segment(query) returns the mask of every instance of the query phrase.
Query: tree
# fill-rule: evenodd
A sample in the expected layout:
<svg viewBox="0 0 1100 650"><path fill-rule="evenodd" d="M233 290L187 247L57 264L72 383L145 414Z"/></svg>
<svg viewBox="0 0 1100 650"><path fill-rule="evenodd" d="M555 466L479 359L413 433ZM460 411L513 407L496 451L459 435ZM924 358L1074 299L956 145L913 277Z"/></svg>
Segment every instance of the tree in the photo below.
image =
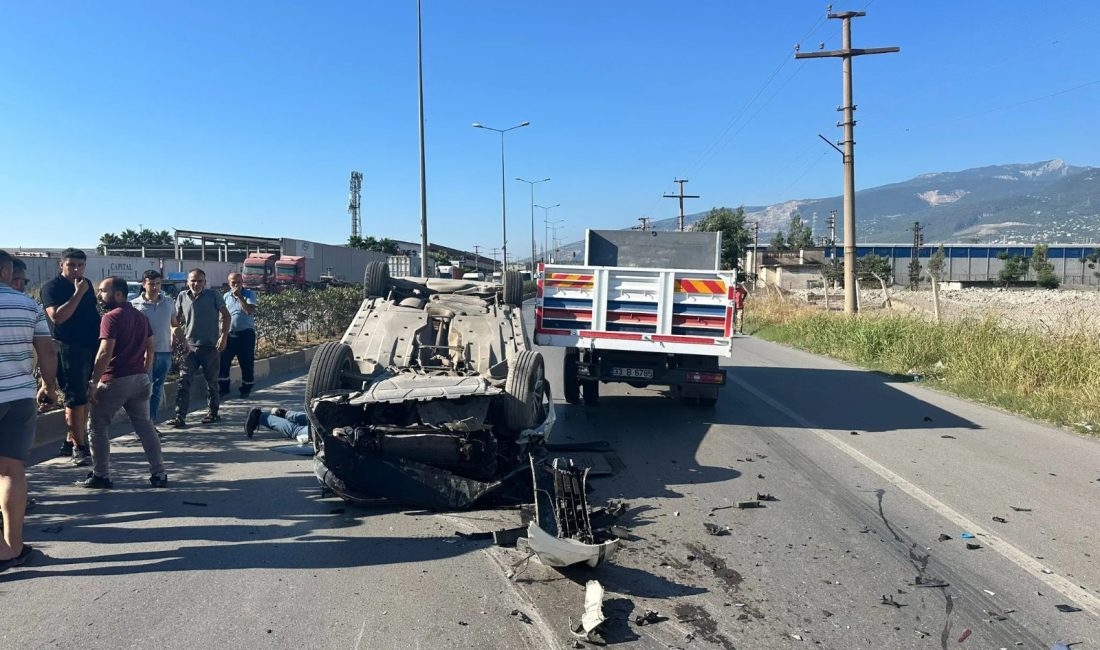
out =
<svg viewBox="0 0 1100 650"><path fill-rule="evenodd" d="M813 236L811 226L805 223L799 213L794 213L791 218L786 242L789 249L794 250L799 250L809 248L813 246Z"/></svg>
<svg viewBox="0 0 1100 650"><path fill-rule="evenodd" d="M1003 282L1006 287L1012 283L1018 281L1026 274L1029 264L1028 258L1021 256L1009 256L1003 252L996 256L1004 262L1003 268L998 272L998 281Z"/></svg>
<svg viewBox="0 0 1100 650"><path fill-rule="evenodd" d="M400 250L396 242L389 238L377 239L373 236L363 237L351 235L348 240L347 247L357 249L381 252L389 254L399 254Z"/></svg>
<svg viewBox="0 0 1100 650"><path fill-rule="evenodd" d="M1047 244L1038 244L1034 248L1031 260L1031 267L1036 273L1037 286L1048 289L1057 289L1060 285L1060 279L1054 274L1054 265L1047 259L1049 248Z"/></svg>
<svg viewBox="0 0 1100 650"><path fill-rule="evenodd" d="M781 253L787 251L789 248L785 235L783 231L777 231L772 237L768 245L768 250L774 253Z"/></svg>
<svg viewBox="0 0 1100 650"><path fill-rule="evenodd" d="M862 281L873 279L877 279L892 278L892 268L888 259L877 255L872 254L861 257L857 259L856 268L857 278Z"/></svg>
<svg viewBox="0 0 1100 650"><path fill-rule="evenodd" d="M928 270L932 288L933 296L934 318L936 323L941 323L941 315L939 295L939 283L942 278L945 264L945 259L946 255L944 246L941 244L937 251L932 255L928 264Z"/></svg>
<svg viewBox="0 0 1100 650"><path fill-rule="evenodd" d="M139 248L145 246L168 246L173 245L173 237L167 230L153 231L147 228L142 228L139 232L128 228L117 234L107 233L102 235L99 242L101 246L124 248Z"/></svg>
<svg viewBox="0 0 1100 650"><path fill-rule="evenodd" d="M743 205L735 210L725 207L714 207L701 219L694 224L693 231L721 232L721 258L723 268L728 269L740 268L740 262L744 257L752 239L745 222Z"/></svg>

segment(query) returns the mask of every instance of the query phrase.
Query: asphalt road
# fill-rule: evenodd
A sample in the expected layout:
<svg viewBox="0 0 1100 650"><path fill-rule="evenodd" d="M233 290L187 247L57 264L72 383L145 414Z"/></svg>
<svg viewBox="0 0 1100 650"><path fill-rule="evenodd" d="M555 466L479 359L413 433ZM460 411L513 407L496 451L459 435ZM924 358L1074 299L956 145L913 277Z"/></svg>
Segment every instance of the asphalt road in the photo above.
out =
<svg viewBox="0 0 1100 650"><path fill-rule="evenodd" d="M0 574L0 647L544 648L570 647L569 623L580 618L585 580L598 578L607 590L608 640L644 648L791 648L1047 648L1061 640L1079 650L1100 645L1100 569L1094 559L1100 488L1100 443L926 389L746 337L728 366L731 380L715 410L684 406L656 390L604 385L598 407L558 405L555 441L607 440L615 450L604 459L617 473L594 480L593 503L620 498L630 505L622 523L632 532L615 564L558 573L517 552L459 538L453 532L490 529L519 520L514 510L436 515L396 508L355 508L320 496L307 459L275 451L286 443L270 433L248 441L239 428L247 405L229 401L220 425L164 434L171 489L149 490L140 447L131 435L115 440L113 491L93 492L70 486L84 472L50 460L29 470L38 506L28 517L27 539L42 551L27 567ZM304 383L300 377L262 388L253 402L297 403ZM560 387L561 350L544 350L552 383ZM737 509L736 502L771 493L764 509ZM665 619L640 627L632 619L649 609ZM703 523L728 527L730 535L710 536Z"/></svg>

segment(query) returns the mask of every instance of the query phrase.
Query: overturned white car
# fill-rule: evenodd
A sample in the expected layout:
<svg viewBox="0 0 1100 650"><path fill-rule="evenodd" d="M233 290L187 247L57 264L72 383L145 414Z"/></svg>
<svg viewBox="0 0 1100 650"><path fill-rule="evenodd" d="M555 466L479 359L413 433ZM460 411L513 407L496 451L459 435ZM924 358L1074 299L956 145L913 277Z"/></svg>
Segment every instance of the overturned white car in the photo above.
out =
<svg viewBox="0 0 1100 650"><path fill-rule="evenodd" d="M541 354L531 349L521 317L522 276L509 271L500 283L445 279L391 278L384 263L371 263L364 276L364 301L340 342L325 344L317 351L309 370L305 399L315 447L315 473L324 486L348 501L386 500L433 509L460 509L483 503L518 503L531 500L530 455L541 445L554 421L553 408Z"/></svg>

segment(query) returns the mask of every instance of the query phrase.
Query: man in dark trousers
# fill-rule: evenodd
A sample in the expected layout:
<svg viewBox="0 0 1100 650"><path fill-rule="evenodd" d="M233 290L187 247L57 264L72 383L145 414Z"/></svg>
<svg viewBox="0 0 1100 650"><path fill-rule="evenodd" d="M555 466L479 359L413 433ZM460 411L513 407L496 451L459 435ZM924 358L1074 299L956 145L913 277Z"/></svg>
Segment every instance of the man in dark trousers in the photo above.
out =
<svg viewBox="0 0 1100 650"><path fill-rule="evenodd" d="M255 294L243 286L243 276L239 273L229 273L228 280L230 289L224 296L224 301L231 318L228 342L225 350L221 355L219 375L220 396L228 395L230 391L230 371L232 360L236 357L241 370L242 381L239 391L242 399L249 396L254 384L254 370L256 337L254 327L254 316L257 302Z"/></svg>
<svg viewBox="0 0 1100 650"><path fill-rule="evenodd" d="M86 479L76 484L82 487L96 489L109 489L113 487L109 472L110 448L109 428L112 418L120 409L124 409L143 447L150 466L150 484L155 488L168 487L159 438L150 416L150 401L152 386L149 374L155 359L155 340L149 320L129 303L127 281L120 277L110 277L100 282L98 296L106 311L101 321L99 344L89 384L89 398L92 405L89 433L92 455L92 470Z"/></svg>
<svg viewBox="0 0 1100 650"><path fill-rule="evenodd" d="M57 358L44 315L38 309L33 299L12 287L13 257L0 249L0 512L3 516L0 544L0 572L23 565L29 558L33 549L23 542L23 526L28 497L25 463L34 442L37 420L37 404L53 403L57 390L55 374ZM36 355L44 384L39 387L33 375L34 356Z"/></svg>
<svg viewBox="0 0 1100 650"><path fill-rule="evenodd" d="M191 384L195 375L201 366L207 384L208 398L208 412L202 419L202 423L207 424L219 421L219 391L217 381L219 369L219 355L226 348L231 317L223 302L214 290L206 290L206 275L202 269L196 268L188 272L188 289L177 296L176 305L176 317L183 329L188 351L181 366L176 399L176 416L167 423L174 428L184 428L189 407Z"/></svg>
<svg viewBox="0 0 1100 650"><path fill-rule="evenodd" d="M60 274L43 285L40 294L46 315L53 326L54 337L58 344L58 381L64 394L65 418L68 431L67 439L61 450L62 455L71 454L73 466L87 465L90 460L85 438L88 409L87 387L98 344L100 318L92 285L84 276L87 258L83 250L68 248L61 253Z"/></svg>

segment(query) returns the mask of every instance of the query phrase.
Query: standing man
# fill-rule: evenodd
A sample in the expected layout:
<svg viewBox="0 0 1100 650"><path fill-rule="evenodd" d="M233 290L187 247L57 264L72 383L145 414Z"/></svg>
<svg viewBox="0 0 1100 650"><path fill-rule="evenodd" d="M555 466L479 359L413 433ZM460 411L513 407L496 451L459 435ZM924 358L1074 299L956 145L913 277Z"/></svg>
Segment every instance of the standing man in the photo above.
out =
<svg viewBox="0 0 1100 650"><path fill-rule="evenodd" d="M254 315L257 303L255 294L250 290L243 287L243 276L239 273L228 274L229 291L224 295L224 301L231 318L228 342L225 350L221 355L219 375L220 396L227 396L230 391L230 369L232 360L235 355L241 370L242 381L239 391L242 399L249 396L254 384L254 369L256 337L254 327Z"/></svg>
<svg viewBox="0 0 1100 650"><path fill-rule="evenodd" d="M158 420L158 411L162 396L164 383L172 361L172 348L175 331L179 324L174 303L164 298L161 292L162 276L158 270L148 270L143 273L142 294L131 301L133 306L148 319L155 342L155 357L150 374L151 386L151 396L149 406L150 418L155 424Z"/></svg>
<svg viewBox="0 0 1100 650"><path fill-rule="evenodd" d="M87 258L83 250L68 248L61 253L60 274L43 285L40 293L46 316L53 325L54 338L58 343L58 379L65 396L65 418L68 431L67 440L62 446L61 455L71 454L73 466L87 465L89 461L89 453L85 439L88 410L87 387L98 344L100 318L91 284L84 276Z"/></svg>
<svg viewBox="0 0 1100 650"><path fill-rule="evenodd" d="M202 269L196 268L189 272L187 281L188 289L179 294L176 301L176 317L183 329L188 348L188 352L181 367L176 402L176 416L168 423L175 428L185 428L189 405L191 384L197 371L201 367L207 383L208 397L208 411L201 421L205 424L219 421L219 399L217 379L219 368L219 355L226 347L231 317L225 305L213 290L205 290L206 276Z"/></svg>
<svg viewBox="0 0 1100 650"><path fill-rule="evenodd" d="M123 407L141 442L150 466L150 483L155 488L168 487L159 439L149 414L151 383L149 376L155 360L155 340L148 319L135 309L127 299L128 289L126 279L119 277L110 277L103 280L98 287L98 296L106 311L101 323L99 345L89 384L89 396L91 404L91 425L89 431L92 455L92 470L86 479L77 483L82 488L109 489L113 486L109 476L110 445L109 428L113 416Z"/></svg>
<svg viewBox="0 0 1100 650"><path fill-rule="evenodd" d="M0 572L24 564L32 552L31 547L23 543L23 525L27 499L25 463L34 441L37 415L36 400L42 404L53 403L56 393L56 355L45 317L31 298L12 288L13 256L0 249L0 511L3 515L3 538L0 542ZM43 381L42 387L38 388L32 372L36 354Z"/></svg>
<svg viewBox="0 0 1100 650"><path fill-rule="evenodd" d="M744 310L745 302L748 293L743 283L737 283L734 292L734 305L735 313L734 330L743 335L744 317Z"/></svg>

